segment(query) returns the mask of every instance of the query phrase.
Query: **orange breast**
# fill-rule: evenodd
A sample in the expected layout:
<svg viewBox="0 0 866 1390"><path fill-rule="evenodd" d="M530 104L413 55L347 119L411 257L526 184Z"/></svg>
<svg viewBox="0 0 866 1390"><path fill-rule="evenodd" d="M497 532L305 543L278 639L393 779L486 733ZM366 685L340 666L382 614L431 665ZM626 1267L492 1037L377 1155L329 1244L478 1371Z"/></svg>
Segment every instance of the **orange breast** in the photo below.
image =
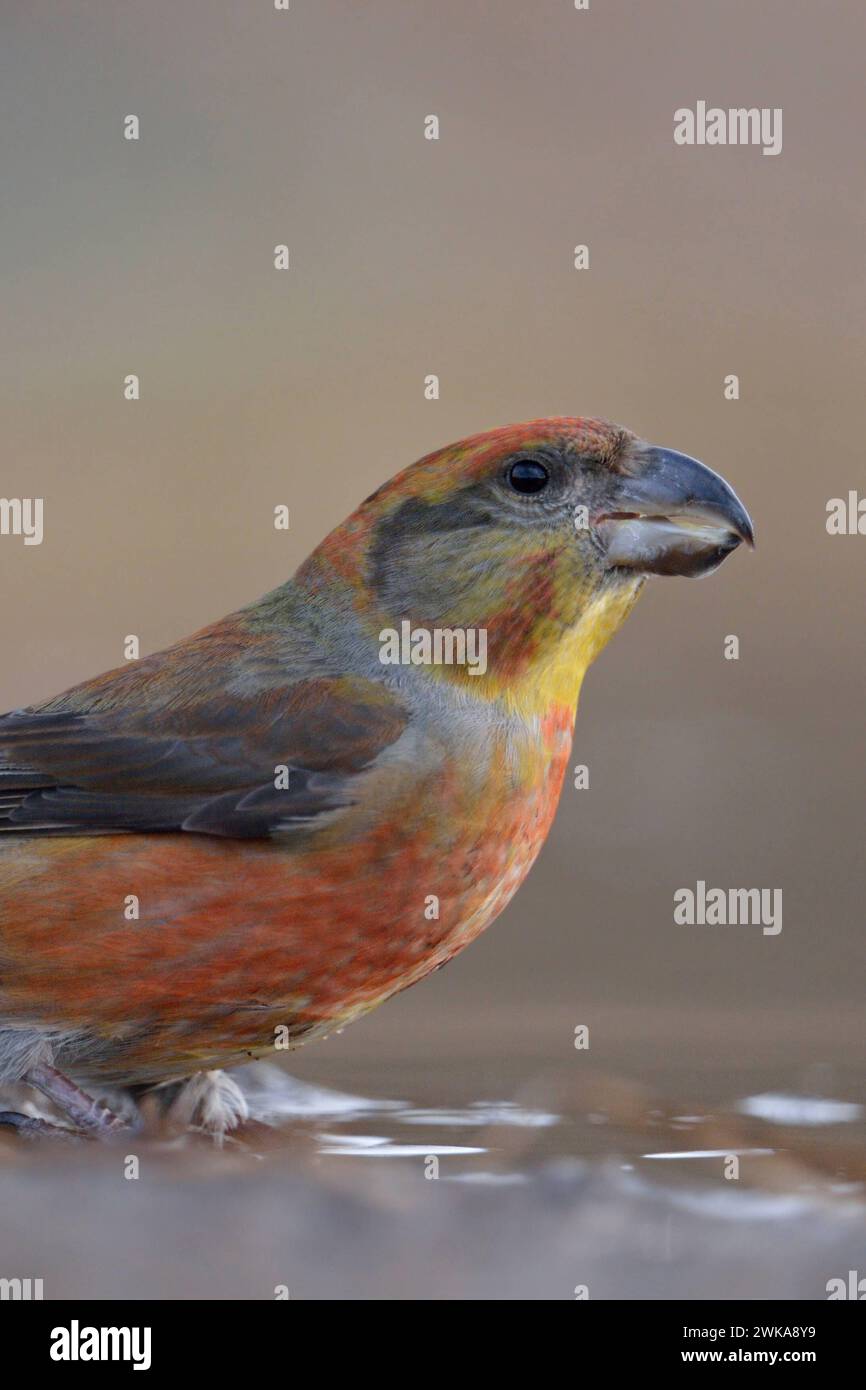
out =
<svg viewBox="0 0 866 1390"><path fill-rule="evenodd" d="M123 1079L155 1079L207 1065L227 1065L270 1049L283 1027L295 1042L358 1016L443 963L472 941L506 905L527 873L550 829L570 748L571 712L562 710L547 721L542 742L516 760L508 746L496 748L483 782L455 758L426 778L405 777L383 814L336 826L332 835L312 836L304 849L288 850L277 842L243 842L181 834L42 839L17 838L0 859L0 1018L82 1033L82 1071ZM131 898L137 898L139 917L129 919Z"/></svg>

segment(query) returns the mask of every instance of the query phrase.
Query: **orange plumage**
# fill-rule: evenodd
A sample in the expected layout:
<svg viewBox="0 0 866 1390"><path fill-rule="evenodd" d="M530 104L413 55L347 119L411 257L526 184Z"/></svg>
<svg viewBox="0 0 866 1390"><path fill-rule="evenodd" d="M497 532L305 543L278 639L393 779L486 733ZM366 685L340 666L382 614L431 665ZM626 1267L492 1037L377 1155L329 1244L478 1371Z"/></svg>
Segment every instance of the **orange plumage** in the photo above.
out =
<svg viewBox="0 0 866 1390"><path fill-rule="evenodd" d="M594 420L556 419L491 431L425 458L387 483L328 537L286 586L181 643L0 722L0 1080L35 1076L49 1063L85 1078L148 1084L262 1056L280 1036L299 1042L357 1017L451 958L501 912L526 875L550 828L568 760L578 693L586 667L629 611L647 572L697 573L711 567L752 530L728 485L693 460L644 445L627 431ZM386 664L382 635L406 622L414 633L484 631L485 664ZM139 918L128 921L125 903L138 899Z"/></svg>

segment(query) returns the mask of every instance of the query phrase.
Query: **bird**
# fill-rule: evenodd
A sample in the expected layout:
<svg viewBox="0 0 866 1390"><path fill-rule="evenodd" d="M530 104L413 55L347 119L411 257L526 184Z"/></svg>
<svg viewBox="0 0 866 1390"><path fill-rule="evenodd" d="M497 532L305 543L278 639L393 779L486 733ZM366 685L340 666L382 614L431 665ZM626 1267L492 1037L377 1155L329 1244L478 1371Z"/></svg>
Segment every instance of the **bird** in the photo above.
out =
<svg viewBox="0 0 866 1390"><path fill-rule="evenodd" d="M102 1099L115 1086L139 1094L175 1083L188 1089L190 1115L211 1108L214 1130L240 1122L244 1104L231 1083L232 1068L341 1029L451 960L501 913L525 879L550 830L568 764L582 677L626 618L649 576L706 576L755 531L743 505L724 478L687 454L648 443L627 429L593 417L553 417L486 430L429 454L386 481L318 545L286 583L182 641L0 718L0 1084L35 1088L60 1112L60 1124L6 1109L0 1121L23 1134L65 1129L89 1137L107 1136L127 1122Z"/></svg>

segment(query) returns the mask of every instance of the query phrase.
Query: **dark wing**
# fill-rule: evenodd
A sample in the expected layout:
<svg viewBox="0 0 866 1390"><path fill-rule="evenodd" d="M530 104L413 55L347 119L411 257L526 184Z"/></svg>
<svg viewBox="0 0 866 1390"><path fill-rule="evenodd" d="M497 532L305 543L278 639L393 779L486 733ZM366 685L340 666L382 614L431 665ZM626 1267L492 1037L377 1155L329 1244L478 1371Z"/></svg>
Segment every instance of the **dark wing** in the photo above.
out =
<svg viewBox="0 0 866 1390"><path fill-rule="evenodd" d="M312 823L325 813L353 804L352 779L402 734L408 718L401 704L379 684L351 677L321 677L256 696L220 699L147 713L139 707L63 708L17 711L0 717L0 831L39 834L182 831L240 838L261 838Z"/></svg>

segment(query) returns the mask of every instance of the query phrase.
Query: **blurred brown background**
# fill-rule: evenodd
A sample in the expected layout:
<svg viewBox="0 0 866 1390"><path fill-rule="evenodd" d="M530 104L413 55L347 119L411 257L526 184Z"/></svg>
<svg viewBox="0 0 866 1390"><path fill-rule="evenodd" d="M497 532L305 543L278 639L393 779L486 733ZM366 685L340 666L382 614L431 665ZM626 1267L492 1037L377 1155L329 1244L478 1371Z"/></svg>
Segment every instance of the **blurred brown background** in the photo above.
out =
<svg viewBox="0 0 866 1390"><path fill-rule="evenodd" d="M826 500L863 488L862 5L802 0L597 0L582 14L567 0L292 0L288 14L259 3L86 0L59 8L5 5L0 60L4 338L2 349L3 495L45 497L44 545L0 538L2 708L28 703L120 661L127 632L151 652L280 583L322 536L390 473L434 447L486 427L544 414L600 414L705 460L732 481L755 517L760 545L702 584L656 581L584 686L574 760L590 765L590 790L566 790L554 833L530 881L495 928L455 965L353 1029L316 1056L387 1058L417 1046L434 1067L457 1048L569 1055L574 1023L594 1024L595 1059L639 1071L656 1046L682 1053L840 1066L863 1057L863 538L826 535ZM712 886L783 888L784 931L674 926L672 892L701 878ZM702 99L711 105L783 107L783 150L676 147L672 112ZM291 506L291 532L273 530L274 504ZM123 401L126 373L140 375L142 400ZM273 246L290 245L290 272L273 270ZM575 243L590 245L591 269L571 268ZM741 400L723 399L725 374L739 374ZM740 661L722 659L726 634L740 636ZM439 143L422 138L425 115L441 119ZM426 374L440 375L441 400L424 400ZM122 138L127 113L142 121L138 143Z"/></svg>

